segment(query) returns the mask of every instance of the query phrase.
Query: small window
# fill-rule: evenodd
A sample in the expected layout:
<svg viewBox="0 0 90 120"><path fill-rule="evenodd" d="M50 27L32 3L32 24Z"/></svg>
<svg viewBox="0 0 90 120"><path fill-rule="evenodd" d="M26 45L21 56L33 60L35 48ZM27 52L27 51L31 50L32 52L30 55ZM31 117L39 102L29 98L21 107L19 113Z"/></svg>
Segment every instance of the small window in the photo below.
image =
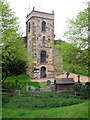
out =
<svg viewBox="0 0 90 120"><path fill-rule="evenodd" d="M42 31L46 31L46 22L44 20L42 23Z"/></svg>
<svg viewBox="0 0 90 120"><path fill-rule="evenodd" d="M28 32L30 32L30 23L29 21Z"/></svg>
<svg viewBox="0 0 90 120"><path fill-rule="evenodd" d="M35 73L39 73L39 69L34 69L33 72Z"/></svg>
<svg viewBox="0 0 90 120"><path fill-rule="evenodd" d="M40 61L41 63L45 63L46 61L46 51L41 51L40 57Z"/></svg>
<svg viewBox="0 0 90 120"><path fill-rule="evenodd" d="M43 36L43 44L45 41L45 36Z"/></svg>

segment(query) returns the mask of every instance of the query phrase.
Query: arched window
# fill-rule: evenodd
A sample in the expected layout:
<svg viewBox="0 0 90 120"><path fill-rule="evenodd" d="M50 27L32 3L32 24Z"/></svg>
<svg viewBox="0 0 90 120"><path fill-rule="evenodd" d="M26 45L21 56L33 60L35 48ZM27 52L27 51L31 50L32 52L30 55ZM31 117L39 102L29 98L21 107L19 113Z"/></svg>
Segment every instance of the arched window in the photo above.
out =
<svg viewBox="0 0 90 120"><path fill-rule="evenodd" d="M30 32L30 21L28 27L28 32Z"/></svg>
<svg viewBox="0 0 90 120"><path fill-rule="evenodd" d="M46 31L46 22L44 20L42 23L42 31Z"/></svg>
<svg viewBox="0 0 90 120"><path fill-rule="evenodd" d="M40 57L40 61L41 63L45 63L46 61L46 51L41 51Z"/></svg>

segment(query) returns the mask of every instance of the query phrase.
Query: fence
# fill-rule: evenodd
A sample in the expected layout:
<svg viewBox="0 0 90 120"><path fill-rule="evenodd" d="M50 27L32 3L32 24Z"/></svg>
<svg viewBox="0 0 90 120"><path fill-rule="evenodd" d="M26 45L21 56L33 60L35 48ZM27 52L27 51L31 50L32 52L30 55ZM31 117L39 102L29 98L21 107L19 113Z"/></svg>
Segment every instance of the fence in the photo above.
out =
<svg viewBox="0 0 90 120"><path fill-rule="evenodd" d="M50 92L36 91L32 91L18 90L14 90L4 89L0 89L0 94L5 95L15 95L24 96L28 94L28 93L32 93L34 94L29 94L31 96L35 96L35 93L37 97L37 94L42 93L55 94L75 94L75 92L71 91L64 91L66 90L62 91L56 91Z"/></svg>

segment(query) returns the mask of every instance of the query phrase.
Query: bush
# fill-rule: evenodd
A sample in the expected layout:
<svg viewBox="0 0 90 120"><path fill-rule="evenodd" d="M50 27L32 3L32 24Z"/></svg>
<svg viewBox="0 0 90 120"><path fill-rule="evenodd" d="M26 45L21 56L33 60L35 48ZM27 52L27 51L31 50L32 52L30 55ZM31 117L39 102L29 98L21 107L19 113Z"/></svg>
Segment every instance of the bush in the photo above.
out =
<svg viewBox="0 0 90 120"><path fill-rule="evenodd" d="M75 90L80 97L81 95L81 98L90 98L90 83L88 82L86 82L85 85L79 84L81 83L76 83L75 86Z"/></svg>
<svg viewBox="0 0 90 120"><path fill-rule="evenodd" d="M61 97L57 95L54 95L53 93L52 97L50 96L48 96L44 94L43 95L33 96L13 96L9 101L7 104L7 107L12 108L42 108L46 107L48 108L57 107L68 106L81 103L85 101L85 100L77 98L69 97L65 98L67 97Z"/></svg>
<svg viewBox="0 0 90 120"><path fill-rule="evenodd" d="M5 106L10 100L13 96L14 95L2 95L2 106Z"/></svg>

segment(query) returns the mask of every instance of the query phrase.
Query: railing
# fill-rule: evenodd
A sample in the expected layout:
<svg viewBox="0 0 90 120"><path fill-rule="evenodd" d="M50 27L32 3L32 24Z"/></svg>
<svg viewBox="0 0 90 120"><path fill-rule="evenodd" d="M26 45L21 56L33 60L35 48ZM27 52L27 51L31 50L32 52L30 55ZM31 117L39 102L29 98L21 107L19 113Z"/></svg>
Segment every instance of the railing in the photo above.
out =
<svg viewBox="0 0 90 120"><path fill-rule="evenodd" d="M42 93L46 93L50 94L48 93L53 94L65 94L63 93L68 94L75 94L75 92L73 91L65 91L67 90L59 91L53 91L49 92L39 91L33 91L29 90L31 91L19 90L14 90L4 89L0 89L0 94L5 95L17 95L21 96L25 95L23 96L27 95L32 96L37 96L37 94ZM33 94L27 94L29 93L35 93ZM35 94L36 92L36 95Z"/></svg>

